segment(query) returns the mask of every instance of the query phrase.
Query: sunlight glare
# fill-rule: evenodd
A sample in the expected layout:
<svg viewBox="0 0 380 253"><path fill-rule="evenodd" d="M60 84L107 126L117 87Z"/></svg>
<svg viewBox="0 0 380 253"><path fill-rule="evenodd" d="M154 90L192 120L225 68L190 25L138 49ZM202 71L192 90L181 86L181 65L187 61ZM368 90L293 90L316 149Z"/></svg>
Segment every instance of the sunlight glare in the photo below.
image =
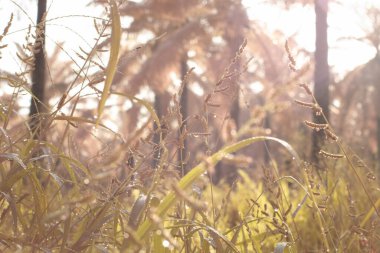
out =
<svg viewBox="0 0 380 253"><path fill-rule="evenodd" d="M191 91L199 97L205 96L204 95L205 92L202 86L197 82L194 82L189 86Z"/></svg>
<svg viewBox="0 0 380 253"><path fill-rule="evenodd" d="M264 90L264 86L261 82L257 81L252 83L249 86L249 87L254 94L258 94L260 93Z"/></svg>
<svg viewBox="0 0 380 253"><path fill-rule="evenodd" d="M336 108L340 108L341 104L340 100L338 99L334 99L332 103L334 107L335 106Z"/></svg>

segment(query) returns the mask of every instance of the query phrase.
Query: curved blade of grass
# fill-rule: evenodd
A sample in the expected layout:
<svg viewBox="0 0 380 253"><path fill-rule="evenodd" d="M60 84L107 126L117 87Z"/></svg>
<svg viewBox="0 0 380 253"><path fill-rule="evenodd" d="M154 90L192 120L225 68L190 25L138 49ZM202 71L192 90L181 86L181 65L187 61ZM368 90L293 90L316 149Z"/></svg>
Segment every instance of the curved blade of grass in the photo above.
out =
<svg viewBox="0 0 380 253"><path fill-rule="evenodd" d="M201 231L198 232L201 242L201 248L202 252L206 253L210 253L210 243L206 240L201 232Z"/></svg>
<svg viewBox="0 0 380 253"><path fill-rule="evenodd" d="M360 227L364 227L366 224L373 216L375 212L375 208L379 208L380 206L380 199L378 199L375 204L375 207L371 207L371 208L367 213L364 219L361 221L360 226Z"/></svg>
<svg viewBox="0 0 380 253"><path fill-rule="evenodd" d="M112 206L112 202L107 202L103 205L98 207L87 215L84 222L79 226L81 226L75 236L75 242L74 242L72 247L71 248L75 251L80 251L82 246L91 235L96 232L100 230L102 226L112 218L111 215L108 215L109 210Z"/></svg>
<svg viewBox="0 0 380 253"><path fill-rule="evenodd" d="M0 155L0 160L12 160L16 162L24 169L26 169L26 166L23 161L22 161L17 153L3 153L1 154Z"/></svg>
<svg viewBox="0 0 380 253"><path fill-rule="evenodd" d="M64 159L61 159L62 164L65 168L68 173L73 185L74 185L74 189L79 193L79 187L77 178L76 174L74 170L68 161Z"/></svg>
<svg viewBox="0 0 380 253"><path fill-rule="evenodd" d="M141 194L138 198L133 205L132 210L131 210L128 222L128 226L129 226L134 229L136 229L139 223L142 216L142 212L147 203L147 196L143 194Z"/></svg>
<svg viewBox="0 0 380 253"><path fill-rule="evenodd" d="M4 192L0 192L0 193L6 200L9 203L12 215L12 223L13 233L16 234L17 234L18 228L18 217L23 227L23 229L27 229L28 226L27 225L23 215L20 211L20 210L16 204L16 201L11 195Z"/></svg>
<svg viewBox="0 0 380 253"><path fill-rule="evenodd" d="M32 166L28 166L32 163L29 162L26 164L23 162L31 153L36 144L35 140L31 139L28 139L23 147L17 151L19 153L4 153L0 154L0 161L7 160L14 161L16 165L12 165L12 169L8 173L5 180L0 183L0 187L1 191L8 192L16 182L28 175L29 171L36 169ZM18 166L24 169L19 171L17 166Z"/></svg>
<svg viewBox="0 0 380 253"><path fill-rule="evenodd" d="M228 248L229 249L233 250L235 252L239 252L239 251L233 243L229 240L221 233L212 227L208 226L206 226L206 228L208 232L216 244L216 248L217 252L226 252L227 250L228 249L223 249L223 244L222 246L221 241L223 241L227 244Z"/></svg>
<svg viewBox="0 0 380 253"><path fill-rule="evenodd" d="M178 189L184 190L194 183L196 179L197 179L206 171L208 167L216 165L222 158L231 153L236 152L256 142L271 141L277 142L287 149L289 153L293 156L297 163L297 166L301 164L300 158L291 146L286 142L280 139L274 137L262 136L252 137L233 144L223 148L192 169L188 174L182 178L178 184ZM170 192L162 201L157 210L157 215L163 218L172 205L176 202L178 197L175 192ZM139 228L136 234L138 239L143 239L149 231L153 228L154 224L150 220L146 220Z"/></svg>
<svg viewBox="0 0 380 253"><path fill-rule="evenodd" d="M35 167L29 166L31 167L27 167L27 169L16 171L18 172L14 172L8 176L7 177L0 185L0 190L4 192L8 192L16 182L17 182L28 175L28 174L36 169Z"/></svg>
<svg viewBox="0 0 380 253"><path fill-rule="evenodd" d="M98 113L97 118L96 125L98 125L106 103L107 98L108 98L111 86L115 72L116 72L119 55L121 36L121 29L120 14L115 0L110 0L111 12L112 23L111 38L111 44L110 55L108 65L106 71L106 77L103 92L102 92L100 101L98 105Z"/></svg>
<svg viewBox="0 0 380 253"><path fill-rule="evenodd" d="M91 177L92 174L90 170L84 165L79 161L74 159L71 157L66 155L62 152L59 151L59 148L50 143L47 142L45 143L62 161L66 161L69 165L72 164L76 166L78 168L88 176ZM67 165L65 164L64 164L65 166ZM70 171L69 173L71 173Z"/></svg>
<svg viewBox="0 0 380 253"><path fill-rule="evenodd" d="M36 171L32 172L34 173L30 173L30 178L33 186L32 191L34 200L35 208L35 214L37 218L38 223L39 222L41 221L44 214L46 213L47 205L46 195L40 182L36 174Z"/></svg>
<svg viewBox="0 0 380 253"><path fill-rule="evenodd" d="M217 230L213 227L194 220L180 219L176 219L177 222L180 222L176 225L174 225L166 227L167 228L178 228L187 226L190 227L192 232L187 233L186 237L191 238L193 233L197 233L205 240L202 233L201 234L200 230L205 230L209 234L212 239L212 240L207 242L210 246L210 241L214 248L216 248L216 252L227 252L228 248L229 249L235 252L239 252L239 251L233 243L227 238L225 234L223 234ZM227 246L227 249L224 249L223 250L223 246L222 242L224 242ZM186 223L181 223L184 222Z"/></svg>

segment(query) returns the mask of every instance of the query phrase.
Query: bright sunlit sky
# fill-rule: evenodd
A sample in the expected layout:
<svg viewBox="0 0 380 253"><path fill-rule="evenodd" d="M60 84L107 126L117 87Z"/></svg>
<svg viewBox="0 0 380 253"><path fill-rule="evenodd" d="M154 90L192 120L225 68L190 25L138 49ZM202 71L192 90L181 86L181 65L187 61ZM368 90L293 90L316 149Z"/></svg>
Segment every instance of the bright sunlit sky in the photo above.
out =
<svg viewBox="0 0 380 253"><path fill-rule="evenodd" d="M374 56L375 50L364 43L351 40L344 40L340 38L347 37L360 36L364 35L363 28L367 28L369 24L365 14L365 7L373 3L380 7L380 0L342 0L340 4L330 4L329 15L329 44L330 48L329 62L334 72L342 75L356 66L364 63ZM70 15L71 16L51 21L47 27L47 33L49 37L47 44L48 53L54 49L54 42L65 42L64 47L69 54L74 55L74 51L78 51L79 45L83 48L90 48L93 42L92 38L96 36L92 18L75 17L75 15L99 16L103 9L87 6L88 0L56 0L48 2L49 10L48 19ZM283 10L279 7L273 7L273 5L265 4L263 0L243 0L250 18L263 25L270 31L280 30L287 36L292 36L298 42L299 47L311 52L314 50L315 36L315 19L313 6L306 7L300 5L291 8L291 12ZM15 31L26 28L24 23L34 21L36 17L35 5L37 0L1 0L0 11L0 31L6 26L11 12L15 13L15 19L10 30L10 36L5 37L4 42L10 45L6 50L2 49L2 58L0 64L8 70L15 67L17 61L12 41L16 41L22 44L24 41L25 31L13 33ZM28 16L20 8L28 11Z"/></svg>
<svg viewBox="0 0 380 253"><path fill-rule="evenodd" d="M335 73L341 75L357 66L366 62L373 57L375 53L375 49L364 43L353 40L343 39L349 37L360 37L365 35L363 29L370 29L370 23L365 13L367 7L373 5L380 7L380 0L342 0L340 4L334 3L331 0L329 5L328 22L329 26L328 35L329 45L330 49L329 54L329 63ZM315 21L314 6L307 7L299 5L292 6L291 11L284 11L280 8L273 7L273 5L265 4L260 0L243 0L243 3L247 6L247 10L250 18L256 20L265 26L270 31L280 30L287 36L293 36L301 48L313 53L315 46Z"/></svg>

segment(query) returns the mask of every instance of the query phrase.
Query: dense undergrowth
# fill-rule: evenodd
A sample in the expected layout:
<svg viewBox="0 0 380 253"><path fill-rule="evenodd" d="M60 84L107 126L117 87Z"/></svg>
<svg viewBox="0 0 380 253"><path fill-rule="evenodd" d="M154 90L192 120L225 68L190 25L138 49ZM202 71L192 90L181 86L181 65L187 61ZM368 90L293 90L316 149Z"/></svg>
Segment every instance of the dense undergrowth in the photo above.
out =
<svg viewBox="0 0 380 253"><path fill-rule="evenodd" d="M328 122L321 124L305 121L312 131L323 131L336 152L332 154L322 150L319 155L323 169L316 170L312 164L302 160L292 146L283 140L268 136L249 137L228 145L213 154L199 158L199 164L182 177L172 162L165 136L170 134L148 102L122 92L112 90L111 85L117 66L120 37L120 23L116 5L112 0L110 24L103 24L110 31L112 42L108 66L104 71L105 83L101 88L90 87L100 96L99 109L89 117L75 116L75 106L81 97L80 93L70 93L73 85L61 97L60 101L51 111L40 115L39 128L30 130L27 118L19 115L16 105L19 94L28 90L26 74L1 76L2 84L12 87L13 93L7 102L2 101L0 112L0 251L5 252L353 252L377 252L380 247L379 221L380 193L378 181L366 164L341 141ZM239 174L234 182L222 182L217 185L210 183L211 172L216 164L225 158L235 154L246 147L258 143L271 143L272 147L286 151L278 154L289 158L293 173L289 175L276 162L278 157L274 157L262 168L262 180L253 179L246 169L233 167ZM124 141L122 135L111 131L101 123L107 97L121 97L146 108L152 119ZM93 157L88 156L88 143L74 141L81 128L90 133L88 138L101 139L98 153ZM301 84L298 92L304 92L312 102L295 101L313 112L323 114L306 84ZM158 153L154 169L146 169L148 157ZM69 102L73 103L71 115L61 114L59 110ZM150 149L147 144L155 133L160 141ZM88 54L79 76L91 60L92 54ZM236 56L243 54L244 44ZM250 158L255 159L257 154L251 153ZM85 85L92 83L84 78ZM137 145L136 139L141 139L141 144ZM142 137L148 131L148 137ZM29 63L24 59L27 68Z"/></svg>

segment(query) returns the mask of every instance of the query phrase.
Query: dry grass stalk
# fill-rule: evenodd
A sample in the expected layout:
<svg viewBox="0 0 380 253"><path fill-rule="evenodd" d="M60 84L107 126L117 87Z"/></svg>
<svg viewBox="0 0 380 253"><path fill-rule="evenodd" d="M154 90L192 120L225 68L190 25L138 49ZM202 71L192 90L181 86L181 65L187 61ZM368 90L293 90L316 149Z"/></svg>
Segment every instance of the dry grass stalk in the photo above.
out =
<svg viewBox="0 0 380 253"><path fill-rule="evenodd" d="M331 158L336 159L344 158L345 156L341 154L336 154L327 152L323 150L321 150L320 149L319 154L327 158Z"/></svg>
<svg viewBox="0 0 380 253"><path fill-rule="evenodd" d="M309 120L304 120L305 125L306 125L314 130L318 131L320 130L324 130L328 128L330 126L327 124L320 124L308 121Z"/></svg>
<svg viewBox="0 0 380 253"><path fill-rule="evenodd" d="M3 32L0 36L0 42L1 42L3 38L7 35L12 24L14 15L13 14L12 12L9 20L3 31Z"/></svg>

